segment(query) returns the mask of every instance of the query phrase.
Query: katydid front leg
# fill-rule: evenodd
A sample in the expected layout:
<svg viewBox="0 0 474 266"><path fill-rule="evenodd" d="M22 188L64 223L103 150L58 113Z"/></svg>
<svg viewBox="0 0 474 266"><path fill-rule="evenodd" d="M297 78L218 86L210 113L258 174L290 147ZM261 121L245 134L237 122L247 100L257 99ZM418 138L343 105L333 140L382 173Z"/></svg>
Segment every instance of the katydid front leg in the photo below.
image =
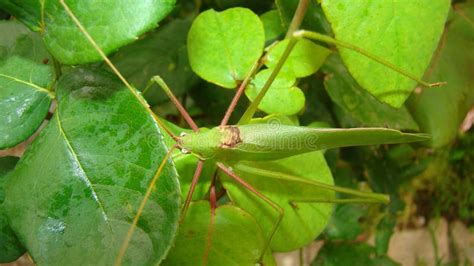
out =
<svg viewBox="0 0 474 266"><path fill-rule="evenodd" d="M229 168L222 163L216 163L217 167L221 169L224 173L233 179L247 189L253 193L269 205L278 212L278 217L271 231L270 235L266 241L260 257L258 263L262 263L265 254L269 248L271 241L277 230L280 225L284 215L284 209L280 206L264 195L248 183L246 182Z"/></svg>

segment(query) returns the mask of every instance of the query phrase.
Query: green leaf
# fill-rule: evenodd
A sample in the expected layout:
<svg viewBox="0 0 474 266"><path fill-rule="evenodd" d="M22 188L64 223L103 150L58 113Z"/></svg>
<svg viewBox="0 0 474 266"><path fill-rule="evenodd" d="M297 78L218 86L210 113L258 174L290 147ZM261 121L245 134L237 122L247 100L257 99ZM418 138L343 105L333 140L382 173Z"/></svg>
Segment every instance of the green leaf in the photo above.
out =
<svg viewBox="0 0 474 266"><path fill-rule="evenodd" d="M191 24L191 20L176 19L159 28L138 41L119 50L111 59L127 80L143 91L153 75L160 75L173 91L176 96L180 96L185 93L188 89L197 83L198 78L191 70L188 60L186 44L186 38ZM169 99L159 86L154 84L144 95L144 96L151 105L169 100Z"/></svg>
<svg viewBox="0 0 474 266"><path fill-rule="evenodd" d="M299 88L295 86L296 78L291 74L284 72L280 72L275 79L264 97L260 103L258 108L269 114L290 115L296 114L304 107L305 101L305 97L303 93ZM258 73L246 89L245 92L248 98L253 101L257 96L273 71L272 69L265 69Z"/></svg>
<svg viewBox="0 0 474 266"><path fill-rule="evenodd" d="M13 157L0 157L0 263L6 263L14 261L18 258L25 253L25 248L21 244L13 231L8 223L8 219L3 208L4 194L4 185L8 177L7 176L14 168L19 158Z"/></svg>
<svg viewBox="0 0 474 266"><path fill-rule="evenodd" d="M312 152L275 161L267 162L244 162L231 166L238 175L277 204L284 209L284 216L280 226L273 239L271 245L272 251L291 251L302 247L310 243L314 238L320 234L327 224L331 214L333 205L329 203L297 203L296 207L292 206L289 201L310 199L329 200L334 198L334 192L309 186L301 183L279 180L260 175L250 174L240 170L239 164L267 170L289 174L309 180L313 180L333 185L333 181L331 173L321 152ZM278 212L265 202L227 176L221 175L225 187L232 201L255 218L263 229L266 237L268 237L277 220Z"/></svg>
<svg viewBox="0 0 474 266"><path fill-rule="evenodd" d="M307 30L328 34L332 31L329 24L325 17L321 7L316 1L308 1L308 8L305 16L303 20L301 28ZM275 3L278 9L284 29L288 28L292 20L298 5L299 1L289 0L275 0Z"/></svg>
<svg viewBox="0 0 474 266"><path fill-rule="evenodd" d="M175 0L157 0L132 3L125 1L108 0L99 2L90 0L84 1L71 0L67 2L68 6L105 53L109 53L123 46L136 40L138 36L155 27L174 7ZM102 60L100 56L65 11L59 1L13 0L1 1L0 6L16 17L33 30L41 33L48 49L56 59L65 64L76 64L87 63Z"/></svg>
<svg viewBox="0 0 474 266"><path fill-rule="evenodd" d="M297 78L309 76L317 71L325 61L326 57L330 54L330 50L321 46L317 45L311 41L305 39L301 39L296 44L282 67L281 72L286 72L292 74ZM288 44L290 40L283 40L271 48L266 56L265 65L270 68L274 68L277 64Z"/></svg>
<svg viewBox="0 0 474 266"><path fill-rule="evenodd" d="M275 39L282 35L284 31L280 17L280 16L277 10L271 10L267 12L266 12L260 16L260 18L262 22L264 27L265 37L265 41L270 41Z"/></svg>
<svg viewBox="0 0 474 266"><path fill-rule="evenodd" d="M316 259L313 261L312 266L340 266L353 265L376 266L394 266L401 265L386 256L376 256L374 248L364 243L359 244L349 243L339 243L327 242L320 251Z"/></svg>
<svg viewBox="0 0 474 266"><path fill-rule="evenodd" d="M421 78L427 67L441 35L451 1L447 0L434 1L430 0L421 0L417 1L405 0L401 1L381 0L377 1L323 0L322 6L335 34L336 39L362 48L373 54L390 62L407 72ZM378 99L395 107L400 107L417 84L406 77L368 58L348 49L341 49L340 53L351 74L360 85Z"/></svg>
<svg viewBox="0 0 474 266"><path fill-rule="evenodd" d="M72 261L79 261L83 264L98 264L109 265L113 263L148 186L166 152L157 124L145 108L118 79L105 71L78 69L62 77L57 90L59 103L56 112L47 126L30 146L21 160L7 185L5 207L13 228L37 264L62 265ZM171 245L177 230L179 215L180 194L176 171L169 161L157 182L136 229L124 259L124 264L157 264L164 257Z"/></svg>
<svg viewBox="0 0 474 266"><path fill-rule="evenodd" d="M47 90L53 79L53 75L51 67L43 63L43 60L49 60L49 56L46 51L40 38L18 22L12 21L0 21L0 32L2 32L2 38L0 38L0 149L11 147L25 140L29 137L38 129L48 112L53 97L51 92Z"/></svg>
<svg viewBox="0 0 474 266"><path fill-rule="evenodd" d="M423 130L433 135L431 146L438 147L448 145L453 142L457 135L459 126L465 117L467 112L471 109L474 104L474 77L471 70L474 69L474 53L472 46L474 39L474 27L472 23L474 16L474 4L469 4L459 5L452 19L448 23L437 53L433 60L431 67L427 74L430 80L439 80L446 81L447 85L437 88L424 89L419 93L415 93L410 99L408 105L414 117Z"/></svg>
<svg viewBox="0 0 474 266"><path fill-rule="evenodd" d="M419 130L418 126L405 106L403 106L397 109L379 101L366 91L361 88L352 77L342 63L338 54L330 56L323 67L323 71L327 73L324 84L327 92L333 102L343 110L343 114L338 117L343 127L365 126L368 127L385 127L408 130ZM354 124L351 120L355 120Z"/></svg>
<svg viewBox="0 0 474 266"><path fill-rule="evenodd" d="M194 72L198 74L201 78L226 88L235 88L239 81L243 80L250 70L260 57L263 52L265 35L262 23L259 17L250 10L243 8L233 8L220 12L209 10L201 13L195 20L188 35L188 51L190 64Z"/></svg>
<svg viewBox="0 0 474 266"><path fill-rule="evenodd" d="M219 207L215 210L215 215L211 221L210 203L206 201L199 201L191 204L185 220L181 226L174 246L170 251L163 265L169 265L247 265L252 266L257 265L259 257L263 251L265 241L262 232L255 219L242 210L234 206L226 205ZM270 253L268 252L263 265L274 265L275 263Z"/></svg>
<svg viewBox="0 0 474 266"><path fill-rule="evenodd" d="M367 212L366 208L362 205L348 204L342 204L336 206L333 214L325 231L326 239L345 240L354 240L362 233L362 229L361 225L359 221Z"/></svg>

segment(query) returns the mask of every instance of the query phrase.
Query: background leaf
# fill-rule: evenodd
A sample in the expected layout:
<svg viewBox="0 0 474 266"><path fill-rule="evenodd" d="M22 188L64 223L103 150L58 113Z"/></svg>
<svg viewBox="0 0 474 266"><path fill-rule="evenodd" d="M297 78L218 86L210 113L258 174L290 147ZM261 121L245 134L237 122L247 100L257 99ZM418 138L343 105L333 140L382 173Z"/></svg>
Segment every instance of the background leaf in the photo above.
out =
<svg viewBox="0 0 474 266"><path fill-rule="evenodd" d="M263 51L264 45L265 35L262 23L259 17L250 10L243 8L233 8L220 12L209 10L201 13L195 20L188 35L188 48L189 60L193 71L205 80L226 88L235 88L239 81L243 80L250 70L260 57Z"/></svg>
<svg viewBox="0 0 474 266"><path fill-rule="evenodd" d="M407 104L416 120L420 125L423 131L430 133L432 136L431 146L435 147L439 147L450 144L456 137L459 126L465 117L467 112L474 106L474 77L471 72L474 68L474 50L472 49L474 41L474 27L472 23L474 16L474 3L457 6L457 10L447 25L436 55L433 59L430 69L427 73L429 80L439 80L446 81L447 85L438 88L424 89L419 93L415 93ZM463 11L463 15L459 14Z"/></svg>
<svg viewBox="0 0 474 266"><path fill-rule="evenodd" d="M421 78L429 63L441 35L451 1L447 0L392 1L388 0L378 1L322 0L322 7L329 21L337 39L362 48L390 62L408 72ZM395 107L400 107L417 84L411 80L392 70L376 62L348 49L340 49L341 57L352 75L359 84L378 99Z"/></svg>
<svg viewBox="0 0 474 266"><path fill-rule="evenodd" d="M280 16L277 10L271 10L267 12L266 12L260 16L260 18L263 24L265 33L265 41L270 41L275 39L282 35L284 31L280 17Z"/></svg>
<svg viewBox="0 0 474 266"><path fill-rule="evenodd" d="M39 127L46 116L50 107L53 95L48 89L53 79L53 72L51 67L47 64L50 58L49 54L46 51L40 38L18 22L12 21L0 21L0 30L3 34L0 40L0 149L11 147L25 140L33 134Z"/></svg>
<svg viewBox="0 0 474 266"><path fill-rule="evenodd" d="M58 85L58 107L51 121L25 153L7 185L5 207L13 228L37 264L62 265L72 261L79 261L83 264L111 264L115 259L128 229L152 177L166 153L157 124L146 110L116 78L107 72L78 69L62 77ZM160 177L136 229L126 255L124 264L156 264L163 258L170 246L177 230L180 195L176 172L170 161Z"/></svg>
<svg viewBox="0 0 474 266"><path fill-rule="evenodd" d="M175 0L153 0L137 2L133 4L124 0L118 1L108 0L99 2L90 0L84 1L71 0L66 2L71 9L104 52L109 53L124 45L135 41L138 36L155 27L174 7ZM64 64L78 64L98 61L102 59L93 47L69 17L59 1L13 0L1 1L0 6L16 17L33 30L41 33L48 49L54 57Z"/></svg>
<svg viewBox="0 0 474 266"><path fill-rule="evenodd" d="M16 164L19 158L13 157L0 157L0 263L3 263L15 261L17 259L26 252L25 248L22 245L11 228L8 222L8 218L3 208L4 194L5 196L4 186L7 179L7 174L12 171Z"/></svg>
<svg viewBox="0 0 474 266"><path fill-rule="evenodd" d="M322 70L327 73L324 83L327 92L332 100L343 112L337 113L342 127L354 127L358 126L375 127L387 127L396 129L413 130L419 130L418 126L405 106L403 106L397 109L379 101L369 93L361 88L350 75L337 54L333 54L328 58Z"/></svg>
<svg viewBox="0 0 474 266"><path fill-rule="evenodd" d="M181 96L194 85L198 82L198 78L191 70L188 60L186 41L187 36L191 23L191 19L175 19L147 35L142 39L138 40L132 44L124 47L111 57L112 61L126 78L130 82L136 87L142 91L144 90L153 75L160 75L172 90L176 96ZM170 100L159 86L154 84L144 95L148 102L153 105L162 102Z"/></svg>
<svg viewBox="0 0 474 266"><path fill-rule="evenodd" d="M251 216L242 210L234 206L228 205L221 206L216 209L213 225L211 222L211 213L209 201L199 201L191 204L185 220L181 227L175 244L164 262L164 265L236 265L256 265L264 247L264 238L262 232L257 223ZM275 263L269 252L264 261L264 265L274 265ZM207 258L205 255L207 247L209 248ZM209 242L209 234L211 234L211 239Z"/></svg>

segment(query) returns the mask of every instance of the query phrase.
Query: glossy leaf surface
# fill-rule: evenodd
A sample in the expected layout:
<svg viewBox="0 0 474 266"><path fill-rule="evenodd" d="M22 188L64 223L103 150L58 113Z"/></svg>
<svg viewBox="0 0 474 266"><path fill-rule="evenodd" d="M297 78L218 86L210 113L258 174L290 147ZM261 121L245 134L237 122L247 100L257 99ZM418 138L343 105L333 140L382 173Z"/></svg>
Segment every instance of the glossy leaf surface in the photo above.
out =
<svg viewBox="0 0 474 266"><path fill-rule="evenodd" d="M102 49L107 53L111 52L126 44L135 41L138 36L155 27L174 7L175 0L150 0L133 3L126 1L117 1L111 0L103 1L83 0L79 1L73 0L66 2L72 11ZM15 16L33 30L41 33L48 49L60 62L67 64L77 64L98 61L102 59L93 47L67 14L59 1L13 0L1 1L0 6ZM100 13L100 20L97 19Z"/></svg>
<svg viewBox="0 0 474 266"><path fill-rule="evenodd" d="M420 78L422 77L438 44L448 12L451 1L447 0L425 0L413 1L409 0L397 1L386 0L378 1L326 0L322 0L322 6L337 39L362 48L379 57ZM417 83L392 70L368 58L348 49L341 49L340 53L351 74L360 85L378 99L395 107L400 107L415 87Z"/></svg>
<svg viewBox="0 0 474 266"><path fill-rule="evenodd" d="M19 158L13 157L0 157L0 263L3 263L15 261L17 259L26 252L24 247L21 244L13 231L10 226L6 214L2 205L3 204L5 192L4 189L5 182L7 181L7 175L12 171L16 164Z"/></svg>
<svg viewBox="0 0 474 266"><path fill-rule="evenodd" d="M447 85L438 88L424 89L419 93L415 93L410 100L408 105L413 115L423 130L433 135L431 146L440 147L449 144L456 138L460 124L474 104L474 75L471 74L474 67L474 51L472 48L474 40L474 27L472 22L474 18L474 4L471 3L458 6L454 15L447 25L446 29L437 52L437 56L433 58L433 60L430 70L427 74L430 80L442 80L447 82Z"/></svg>
<svg viewBox="0 0 474 266"><path fill-rule="evenodd" d="M378 100L368 92L362 89L352 77L342 63L339 56L335 54L328 58L322 70L327 73L324 83L326 90L333 102L343 109L344 115L340 116L341 125L345 127L364 126L385 127L408 130L418 130L418 126L405 106L398 108L394 108Z"/></svg>
<svg viewBox="0 0 474 266"><path fill-rule="evenodd" d="M137 209L151 180L167 151L156 123L145 108L116 78L107 72L78 69L62 77L57 88L59 105L51 121L25 153L7 185L5 206L13 228L37 264L62 265L72 261L79 261L83 264L113 264ZM170 161L158 180L136 229L124 259L124 264L155 264L162 260L171 245L177 229L179 213L180 195L177 175Z"/></svg>
<svg viewBox="0 0 474 266"><path fill-rule="evenodd" d="M296 78L290 73L281 72L275 79L264 97L260 103L258 108L269 114L292 115L297 113L304 107L305 101L305 97L303 93L299 88L295 86ZM273 71L272 69L266 69L259 72L248 86L245 92L248 98L252 101L256 98Z"/></svg>
<svg viewBox="0 0 474 266"><path fill-rule="evenodd" d="M243 80L253 66L261 56L264 47L265 35L262 23L259 17L250 10L243 8L233 8L220 12L209 10L201 13L194 21L188 36L188 51L190 64L194 72L198 74L201 78L226 88L235 88L239 81Z"/></svg>
<svg viewBox="0 0 474 266"><path fill-rule="evenodd" d="M264 247L264 238L262 232L255 219L245 212L235 206L227 205L219 207L215 210L215 216L211 217L211 211L209 201L199 201L191 204L185 220L181 227L175 243L163 265L210 265L233 265L238 266L243 265L247 265L251 266L256 265ZM275 265L273 259L270 254L265 258L264 265Z"/></svg>
<svg viewBox="0 0 474 266"><path fill-rule="evenodd" d="M0 24L0 31L4 34L0 40L0 149L11 147L25 140L33 134L38 128L47 115L53 96L48 87L53 79L53 71L49 65L44 64L44 60L48 61L50 57L46 51L40 38L35 34L29 31L26 27L15 21L2 21Z"/></svg>
<svg viewBox="0 0 474 266"><path fill-rule="evenodd" d="M311 41L305 39L301 39L296 44L282 67L281 72L291 74L298 78L308 76L316 72L324 62L326 58L330 53L330 50L321 46L317 45ZM270 68L274 68L284 52L289 42L288 39L280 42L271 48L266 56L265 64Z"/></svg>

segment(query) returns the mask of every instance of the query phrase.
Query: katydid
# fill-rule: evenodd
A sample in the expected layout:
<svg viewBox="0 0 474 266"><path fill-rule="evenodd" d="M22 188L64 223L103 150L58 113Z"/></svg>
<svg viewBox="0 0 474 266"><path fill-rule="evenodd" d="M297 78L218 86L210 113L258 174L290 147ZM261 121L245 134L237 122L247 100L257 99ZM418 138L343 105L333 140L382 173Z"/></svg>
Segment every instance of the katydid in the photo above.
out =
<svg viewBox="0 0 474 266"><path fill-rule="evenodd" d="M262 252L256 263L261 263L284 217L285 208L297 209L300 202L323 203L386 203L390 200L386 195L359 191L336 186L277 171L261 169L250 166L242 162L273 161L325 149L351 146L415 142L429 139L429 135L423 134L403 133L396 130L384 128L320 129L280 125L277 131L271 130L264 124L249 124L259 105L298 39L307 38L354 50L426 86L435 86L440 84L429 84L360 48L340 42L330 37L311 32L295 31L301 22L302 11L297 11L301 19L294 19L295 23L289 33L290 42L264 87L242 117L237 125L228 125L229 119L246 86L261 65L257 61L245 79L241 84L220 125L206 131L201 130L162 79L158 75L152 78L149 84L157 83L169 97L193 131L176 135L167 127L165 122L153 113L146 102L119 72L69 8L63 0L60 2L68 14L103 59L141 104L146 107L149 113L174 142L166 156L158 168L138 209L117 257L115 265L120 265L149 196L151 194L165 164L176 149L185 154L190 154L196 157L198 161L191 185L182 209L182 218L184 220L195 189L199 181L205 160L213 161L219 172L226 175L272 208L277 215L269 232ZM350 199L318 198L316 194L314 198L290 199L285 207L280 205L247 182L244 176L237 175L236 170L243 173L256 174L268 179L289 181L352 196ZM215 187L215 174L209 190L212 214L217 207Z"/></svg>

